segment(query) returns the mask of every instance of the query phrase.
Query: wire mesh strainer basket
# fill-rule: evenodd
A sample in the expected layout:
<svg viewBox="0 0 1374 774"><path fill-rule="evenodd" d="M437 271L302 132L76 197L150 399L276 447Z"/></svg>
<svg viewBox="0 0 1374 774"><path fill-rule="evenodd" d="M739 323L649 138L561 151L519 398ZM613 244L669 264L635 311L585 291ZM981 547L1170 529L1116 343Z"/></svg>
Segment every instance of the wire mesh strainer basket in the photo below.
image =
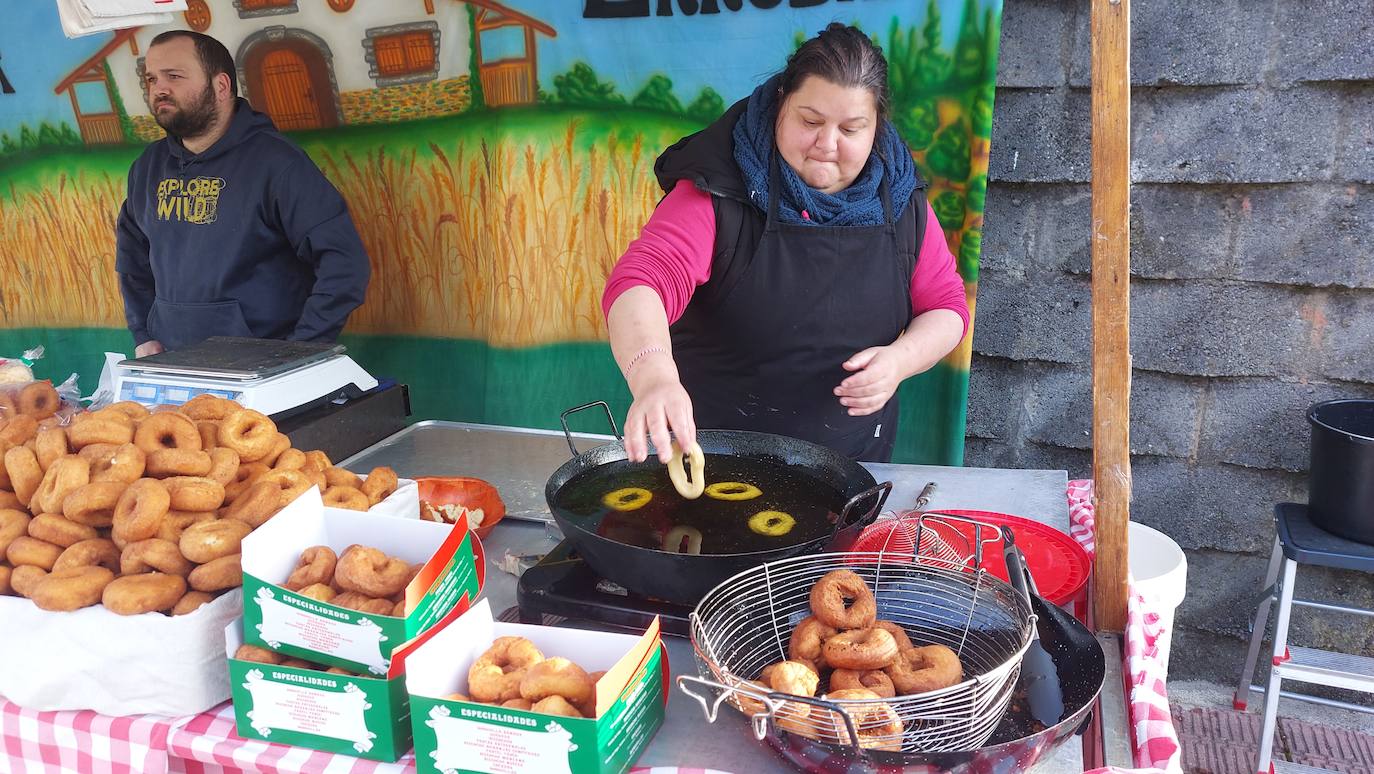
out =
<svg viewBox="0 0 1374 774"><path fill-rule="evenodd" d="M1035 622L1028 601L1005 582L978 567L982 552L981 528L1000 534L995 526L962 517L930 513L914 517L918 537L912 544L927 547L925 521L956 520L975 524L970 556L963 556L942 540L939 556L898 557L885 551L812 555L763 564L728 579L707 594L691 616L691 638L701 678L680 677L680 688L700 701L712 722L721 703L727 701L753 719L755 735L763 739L771 722L775 729L845 746L908 752L938 752L977 749L987 741L1006 711ZM957 652L963 665L963 681L942 690L875 701L810 698L781 693L756 682L765 667L788 658L788 637L797 623L810 614L810 590L825 574L842 568L857 572L875 593L878 619L901 625L915 645L941 644ZM713 698L692 691L699 686Z"/></svg>

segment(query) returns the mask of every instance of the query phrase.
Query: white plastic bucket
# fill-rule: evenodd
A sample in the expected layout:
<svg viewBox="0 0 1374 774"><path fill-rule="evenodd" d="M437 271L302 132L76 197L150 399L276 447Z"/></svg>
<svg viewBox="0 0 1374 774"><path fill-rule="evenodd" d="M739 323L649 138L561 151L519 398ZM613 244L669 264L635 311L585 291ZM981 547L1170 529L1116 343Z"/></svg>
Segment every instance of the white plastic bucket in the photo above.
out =
<svg viewBox="0 0 1374 774"><path fill-rule="evenodd" d="M1178 544L1166 535L1146 525L1130 522L1129 527L1129 566L1135 590L1145 598L1147 608L1160 615L1159 623L1165 628L1156 642L1159 662L1167 669L1175 609L1183 602L1186 591L1187 565L1186 557Z"/></svg>

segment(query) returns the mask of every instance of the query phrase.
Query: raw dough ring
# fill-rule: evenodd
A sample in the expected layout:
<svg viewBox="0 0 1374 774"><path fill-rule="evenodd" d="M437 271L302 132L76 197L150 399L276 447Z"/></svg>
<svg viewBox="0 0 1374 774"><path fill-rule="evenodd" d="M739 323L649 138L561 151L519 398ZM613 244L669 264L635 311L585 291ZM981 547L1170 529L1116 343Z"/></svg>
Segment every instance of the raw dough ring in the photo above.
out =
<svg viewBox="0 0 1374 774"><path fill-rule="evenodd" d="M663 542L663 549L670 553L697 555L701 554L702 532L695 527L679 525L668 531ZM685 539L686 545L682 545Z"/></svg>
<svg viewBox="0 0 1374 774"><path fill-rule="evenodd" d="M704 474L704 455L699 446L695 445L685 454L677 442L673 441L672 446L673 456L667 465L669 478L677 492L686 499L698 499L705 489ZM686 464L690 464L691 470L689 481Z"/></svg>
<svg viewBox="0 0 1374 774"><path fill-rule="evenodd" d="M639 509L648 503L653 498L652 491L639 487L626 487L609 492L601 498L603 504L617 511L625 512Z"/></svg>
<svg viewBox="0 0 1374 774"><path fill-rule="evenodd" d="M704 487L704 493L711 498L726 501L740 501L758 498L762 493L760 489L754 485L742 482L717 482Z"/></svg>

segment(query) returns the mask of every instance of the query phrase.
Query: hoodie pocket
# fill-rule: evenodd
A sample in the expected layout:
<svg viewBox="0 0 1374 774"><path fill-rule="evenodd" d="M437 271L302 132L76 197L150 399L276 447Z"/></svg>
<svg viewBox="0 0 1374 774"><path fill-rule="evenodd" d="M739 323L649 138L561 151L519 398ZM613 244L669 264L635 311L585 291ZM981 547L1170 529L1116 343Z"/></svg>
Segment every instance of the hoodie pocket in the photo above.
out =
<svg viewBox="0 0 1374 774"><path fill-rule="evenodd" d="M239 303L233 300L207 303L175 303L156 298L148 316L148 329L153 338L161 342L165 348L170 350L192 345L212 336L253 337Z"/></svg>

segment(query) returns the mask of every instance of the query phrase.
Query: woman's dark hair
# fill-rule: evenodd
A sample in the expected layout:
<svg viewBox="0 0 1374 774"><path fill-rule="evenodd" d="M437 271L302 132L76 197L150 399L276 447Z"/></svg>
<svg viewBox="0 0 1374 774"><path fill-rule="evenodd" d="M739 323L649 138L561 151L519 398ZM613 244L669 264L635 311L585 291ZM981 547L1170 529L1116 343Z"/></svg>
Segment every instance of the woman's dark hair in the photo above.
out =
<svg viewBox="0 0 1374 774"><path fill-rule="evenodd" d="M212 80L220 73L226 74L229 79L231 95L237 95L237 77L236 68L231 55L225 46L215 38L195 31L177 29L163 32L154 37L149 45L151 47L179 37L189 38L194 44L199 59L208 79Z"/></svg>
<svg viewBox="0 0 1374 774"><path fill-rule="evenodd" d="M829 25L815 37L808 40L789 58L780 78L780 97L784 99L796 91L808 76L815 76L845 88L860 87L872 93L880 120L887 115L889 100L887 63L881 50L858 28L834 22Z"/></svg>

